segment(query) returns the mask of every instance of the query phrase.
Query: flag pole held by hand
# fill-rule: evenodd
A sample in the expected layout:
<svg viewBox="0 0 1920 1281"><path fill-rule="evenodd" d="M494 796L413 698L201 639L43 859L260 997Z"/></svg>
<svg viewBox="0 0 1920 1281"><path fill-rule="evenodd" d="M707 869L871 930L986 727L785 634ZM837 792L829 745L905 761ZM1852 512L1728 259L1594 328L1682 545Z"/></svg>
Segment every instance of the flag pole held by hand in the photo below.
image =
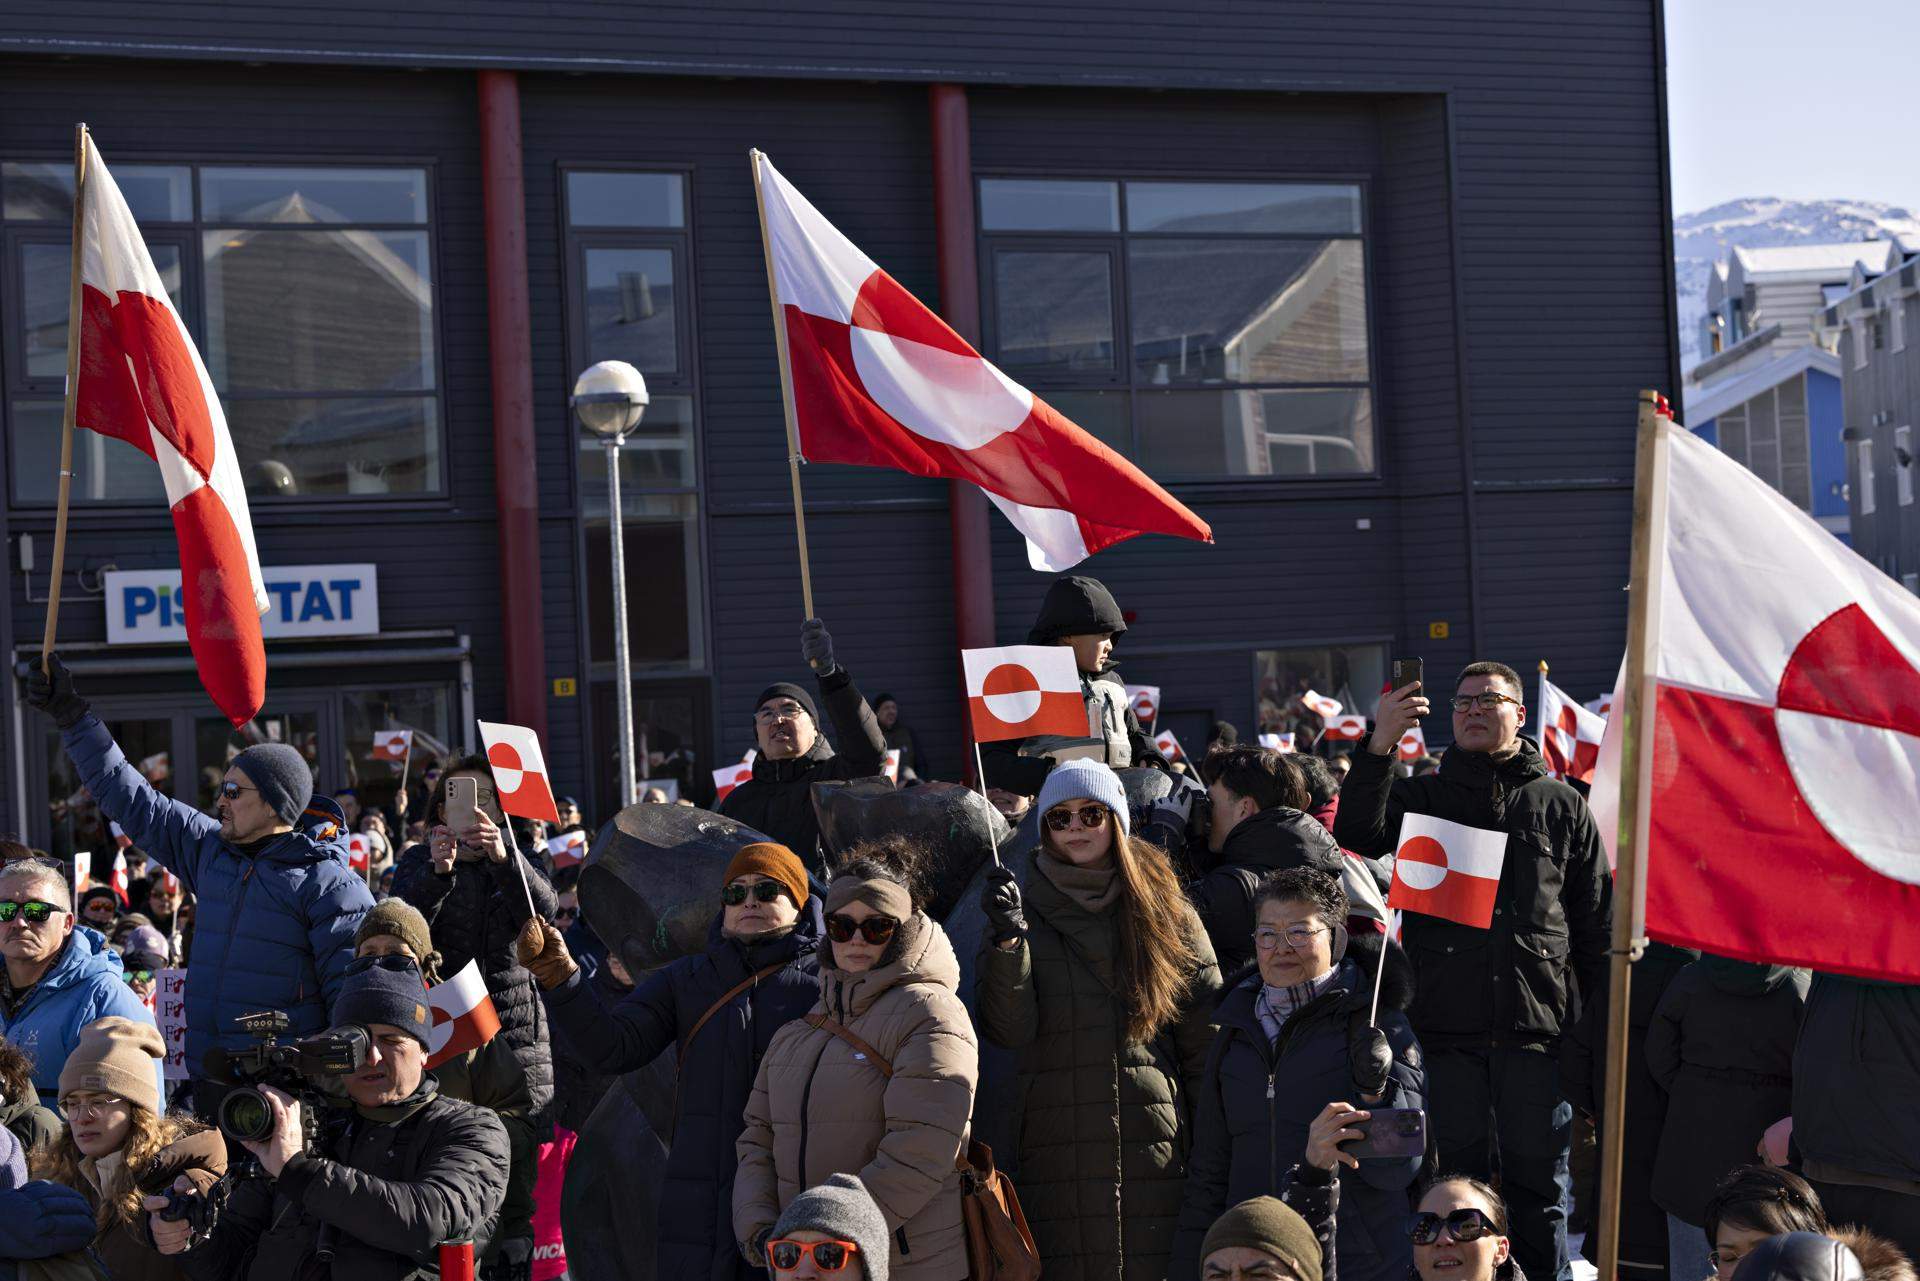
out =
<svg viewBox="0 0 1920 1281"><path fill-rule="evenodd" d="M1387 952L1391 945L1401 914L1399 909L1390 909L1386 925L1385 941L1383 945L1380 963L1377 967L1369 1014L1369 1025L1378 1028L1377 1014L1383 976L1387 963Z"/></svg>
<svg viewBox="0 0 1920 1281"><path fill-rule="evenodd" d="M74 180L65 391L63 408L56 519L42 650L42 672L51 675L47 660L54 648L61 598L73 462L73 443L76 420L77 394L82 333L82 261L86 187L87 126L82 122L74 127Z"/></svg>
<svg viewBox="0 0 1920 1281"><path fill-rule="evenodd" d="M767 225L762 177L764 154L756 148L749 153L763 246L781 382L791 486L802 584L804 618L815 618L799 465L803 460L798 439L790 360L784 316L777 286L775 267Z"/></svg>

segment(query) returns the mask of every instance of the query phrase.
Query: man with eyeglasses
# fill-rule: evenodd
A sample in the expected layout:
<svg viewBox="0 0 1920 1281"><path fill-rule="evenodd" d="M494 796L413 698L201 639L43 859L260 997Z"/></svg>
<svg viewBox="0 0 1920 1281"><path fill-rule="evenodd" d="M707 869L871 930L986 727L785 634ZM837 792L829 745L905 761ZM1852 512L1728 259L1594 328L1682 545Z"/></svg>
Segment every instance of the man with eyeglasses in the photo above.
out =
<svg viewBox="0 0 1920 1281"><path fill-rule="evenodd" d="M83 1028L101 1018L117 1015L153 1026L154 1016L122 978L123 968L100 934L75 927L65 870L50 860L31 858L0 868L0 956L4 957L4 978L0 978L0 1034L33 1059L33 1081L43 1106L57 1107L58 1077Z"/></svg>
<svg viewBox="0 0 1920 1281"><path fill-rule="evenodd" d="M1504 663L1481 661L1464 667L1451 700L1453 741L1437 771L1419 777L1394 778L1396 744L1430 709L1421 685L1414 682L1381 696L1374 731L1343 786L1333 834L1343 847L1373 858L1393 855L1405 814L1418 813L1508 834L1494 917L1487 931L1416 913L1404 919L1403 939L1416 973L1416 992L1409 1015L1427 1058L1431 1123L1442 1166L1489 1181L1497 1174L1511 1212L1513 1250L1523 1271L1538 1281L1572 1281L1566 1236L1572 1115L1558 1073L1558 1042L1604 984L1610 940L1611 877L1598 831L1584 800L1572 787L1551 777L1535 743L1519 734L1527 718L1521 677Z"/></svg>
<svg viewBox="0 0 1920 1281"><path fill-rule="evenodd" d="M228 1086L198 1077L204 1056L216 1045L230 1051L245 1049L252 1039L233 1022L241 1014L277 1009L289 1015L291 1037L307 1037L328 1027L328 1007L340 990L360 918L374 903L363 878L349 868L345 829L334 816L303 820L313 796L313 770L299 751L283 743L261 742L242 750L229 762L216 799L217 818L161 793L133 766L74 685L72 674L54 654L45 671L35 662L25 682L27 702L53 718L78 775L103 812L196 898L191 984L196 996L186 1000L186 1060L194 1080L194 1109L209 1118Z"/></svg>
<svg viewBox="0 0 1920 1281"><path fill-rule="evenodd" d="M813 856L820 837L811 792L813 782L879 776L887 743L873 712L846 670L835 662L832 639L820 619L808 619L802 627L802 655L815 671L819 692L842 748L839 755L822 731L814 697L798 683L777 682L763 691L755 702L754 722L757 752L750 779L733 789L718 807L720 813L756 829L806 859Z"/></svg>

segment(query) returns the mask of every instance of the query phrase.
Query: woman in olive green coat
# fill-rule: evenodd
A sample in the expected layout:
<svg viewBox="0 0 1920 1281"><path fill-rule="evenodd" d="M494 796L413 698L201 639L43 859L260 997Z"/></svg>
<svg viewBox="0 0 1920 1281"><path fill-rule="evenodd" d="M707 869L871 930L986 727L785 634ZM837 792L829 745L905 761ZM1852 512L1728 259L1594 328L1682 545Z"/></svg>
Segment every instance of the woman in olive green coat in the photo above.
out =
<svg viewBox="0 0 1920 1281"><path fill-rule="evenodd" d="M1055 767L1040 793L1041 845L1025 901L1011 873L999 868L990 878L983 902L991 929L978 966L977 1005L983 1037L1018 1054L1018 1189L1049 1281L1162 1281L1181 1204L1191 1132L1191 1101L1215 1031L1209 1020L1222 984L1212 947L1160 849L1131 837L1128 806L1118 777L1103 764L1076 759Z"/></svg>

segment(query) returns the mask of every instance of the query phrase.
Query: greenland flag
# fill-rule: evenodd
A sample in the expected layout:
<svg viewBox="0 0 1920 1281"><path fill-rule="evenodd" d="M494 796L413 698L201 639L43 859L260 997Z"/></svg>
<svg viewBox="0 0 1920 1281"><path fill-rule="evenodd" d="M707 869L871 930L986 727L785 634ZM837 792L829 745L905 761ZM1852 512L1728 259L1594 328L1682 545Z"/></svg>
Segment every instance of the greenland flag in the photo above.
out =
<svg viewBox="0 0 1920 1281"><path fill-rule="evenodd" d="M1125 689L1130 705L1136 716L1143 726L1151 726L1157 719L1157 714L1160 701L1160 687L1151 685L1126 685Z"/></svg>
<svg viewBox="0 0 1920 1281"><path fill-rule="evenodd" d="M1355 714L1341 714L1330 718L1326 722L1323 734L1324 739L1338 741L1361 741L1368 737L1366 717Z"/></svg>
<svg viewBox="0 0 1920 1281"><path fill-rule="evenodd" d="M731 791L751 778L753 769L752 754L747 759L738 764L714 770L712 774L716 791L715 805L725 800Z"/></svg>
<svg viewBox="0 0 1920 1281"><path fill-rule="evenodd" d="M1864 560L1751 472L1668 420L1655 426L1668 459L1667 502L1654 516L1658 625L1646 657L1654 723L1645 868L1647 933L1663 941L1732 957L1908 983L1920 977L1920 688L1920 600ZM1611 717L1593 792L1595 816L1618 812L1619 745L1626 717ZM1598 817L1610 849L1618 826Z"/></svg>
<svg viewBox="0 0 1920 1281"><path fill-rule="evenodd" d="M354 833L347 836L348 854L348 862L350 870L365 875L369 869L370 855L370 841L365 834Z"/></svg>
<svg viewBox="0 0 1920 1281"><path fill-rule="evenodd" d="M509 724L480 721L479 725L501 808L505 814L559 824L559 817L537 735L529 728Z"/></svg>
<svg viewBox="0 0 1920 1281"><path fill-rule="evenodd" d="M407 729L376 730L373 737L372 759L394 762L405 762L410 754L412 731Z"/></svg>
<svg viewBox="0 0 1920 1281"><path fill-rule="evenodd" d="M202 685L235 727L250 721L264 703L266 664L259 618L269 604L256 550L244 485L223 412L203 363L169 297L120 190L87 136L80 250L83 299L75 425L128 443L154 459L160 470L177 537L186 630Z"/></svg>
<svg viewBox="0 0 1920 1281"><path fill-rule="evenodd" d="M501 1030L501 1023L476 962L471 961L450 979L427 990L431 1024L425 1068L431 1070L470 1050L483 1046Z"/></svg>
<svg viewBox="0 0 1920 1281"><path fill-rule="evenodd" d="M1188 758L1171 730L1158 733L1154 740L1155 747L1169 764L1186 761Z"/></svg>
<svg viewBox="0 0 1920 1281"><path fill-rule="evenodd" d="M1403 734L1397 745L1397 758L1403 762L1412 762L1427 754L1427 750L1423 730L1416 725Z"/></svg>
<svg viewBox="0 0 1920 1281"><path fill-rule="evenodd" d="M881 775L898 785L903 749L890 749L882 754Z"/></svg>
<svg viewBox="0 0 1920 1281"><path fill-rule="evenodd" d="M1291 753L1295 751L1295 734L1291 732L1278 733L1268 732L1257 735L1260 747L1282 753Z"/></svg>
<svg viewBox="0 0 1920 1281"><path fill-rule="evenodd" d="M759 152L753 153L771 272L787 345L794 411L801 452L809 460L893 468L921 476L963 480L979 486L1027 540L1033 569L1065 571L1095 552L1144 532L1212 542L1210 527L1124 459L999 371L830 224Z"/></svg>
<svg viewBox="0 0 1920 1281"><path fill-rule="evenodd" d="M1540 679L1539 738L1544 761L1553 777L1591 783L1608 720L1579 703L1542 675Z"/></svg>
<svg viewBox="0 0 1920 1281"><path fill-rule="evenodd" d="M1318 693L1310 689L1300 696L1301 703L1308 709L1318 714L1325 720L1332 720L1340 716L1344 710L1344 705L1338 700Z"/></svg>
<svg viewBox="0 0 1920 1281"><path fill-rule="evenodd" d="M1483 929L1491 927L1507 840L1504 832L1475 828L1427 815L1407 813L1403 820L1387 902L1390 908L1423 913Z"/></svg>
<svg viewBox="0 0 1920 1281"><path fill-rule="evenodd" d="M587 854L588 846L587 832L575 830L550 837L546 843L556 871L581 863Z"/></svg>
<svg viewBox="0 0 1920 1281"><path fill-rule="evenodd" d="M961 651L974 737L978 743L1040 735L1058 735L1082 738L1091 736L1090 717L1071 647L1020 645Z"/></svg>

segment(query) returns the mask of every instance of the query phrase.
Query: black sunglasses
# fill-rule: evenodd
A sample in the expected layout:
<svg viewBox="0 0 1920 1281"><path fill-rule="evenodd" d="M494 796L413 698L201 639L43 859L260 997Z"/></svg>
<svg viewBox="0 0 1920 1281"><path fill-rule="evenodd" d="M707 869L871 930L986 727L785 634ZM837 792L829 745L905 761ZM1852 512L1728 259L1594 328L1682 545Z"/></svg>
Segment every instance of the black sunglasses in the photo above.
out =
<svg viewBox="0 0 1920 1281"><path fill-rule="evenodd" d="M758 903L771 903L787 891L785 886L778 881L762 880L749 886L741 883L731 883L722 888L721 898L724 905L736 906L746 902L749 892Z"/></svg>
<svg viewBox="0 0 1920 1281"><path fill-rule="evenodd" d="M66 911L50 903L38 900L16 901L0 901L0 924L11 923L18 914L29 924L38 924L46 922L54 913Z"/></svg>
<svg viewBox="0 0 1920 1281"><path fill-rule="evenodd" d="M230 801L235 800L244 791L252 791L257 792L259 788L246 787L231 781L223 781L220 785L218 790L221 797Z"/></svg>
<svg viewBox="0 0 1920 1281"><path fill-rule="evenodd" d="M1444 1216L1430 1212L1416 1213L1410 1217L1408 1230L1411 1243L1417 1245L1432 1245L1438 1240L1440 1230L1444 1226L1450 1237L1455 1243L1467 1243L1498 1232L1497 1227L1485 1213L1477 1208L1464 1207L1452 1211Z"/></svg>
<svg viewBox="0 0 1920 1281"><path fill-rule="evenodd" d="M384 954L354 957L350 959L345 969L345 974L352 975L362 973L374 968L399 972L418 972L419 968L418 963L411 957L400 954Z"/></svg>
<svg viewBox="0 0 1920 1281"><path fill-rule="evenodd" d="M833 914L826 917L826 931L831 940L838 943L850 942L857 932L867 944L880 945L889 941L901 922L886 916L872 916L859 921L841 914Z"/></svg>

